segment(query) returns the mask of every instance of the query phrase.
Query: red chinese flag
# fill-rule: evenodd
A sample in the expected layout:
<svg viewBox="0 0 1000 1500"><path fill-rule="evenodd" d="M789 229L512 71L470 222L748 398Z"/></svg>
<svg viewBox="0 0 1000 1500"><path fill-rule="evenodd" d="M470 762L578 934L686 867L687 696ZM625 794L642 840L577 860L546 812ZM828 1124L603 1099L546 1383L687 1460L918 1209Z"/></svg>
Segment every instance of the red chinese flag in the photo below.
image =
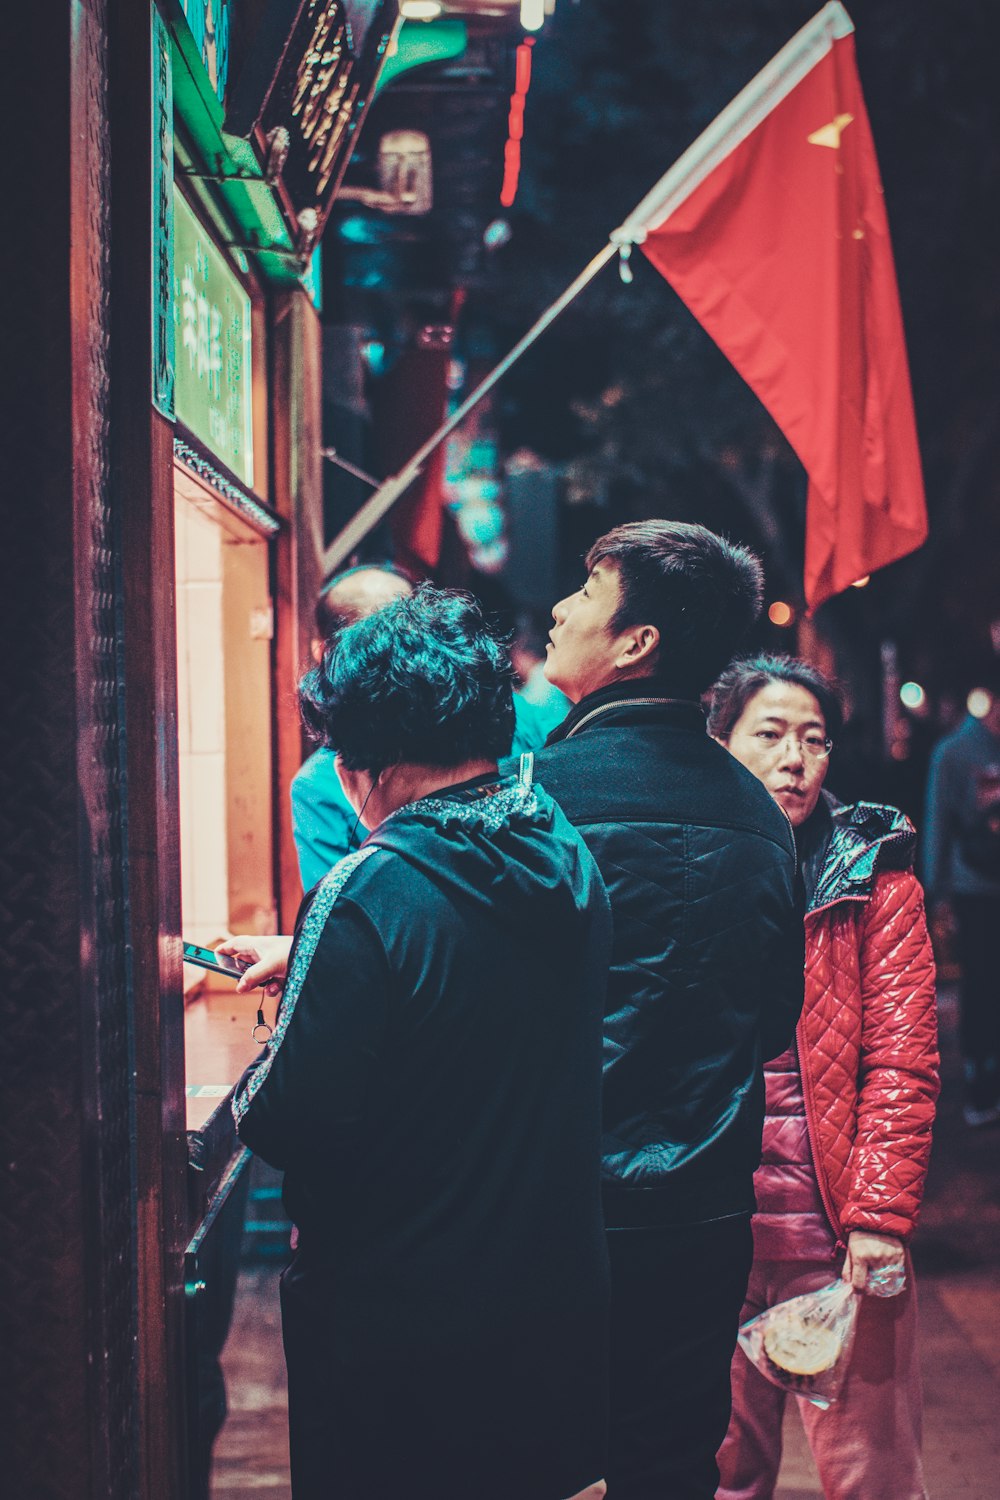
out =
<svg viewBox="0 0 1000 1500"><path fill-rule="evenodd" d="M882 186L856 65L851 22L841 4L830 4L776 57L677 163L614 238L637 241L731 361L780 426L809 474L804 594L811 609L860 578L916 549L927 535L927 520L904 338Z"/></svg>

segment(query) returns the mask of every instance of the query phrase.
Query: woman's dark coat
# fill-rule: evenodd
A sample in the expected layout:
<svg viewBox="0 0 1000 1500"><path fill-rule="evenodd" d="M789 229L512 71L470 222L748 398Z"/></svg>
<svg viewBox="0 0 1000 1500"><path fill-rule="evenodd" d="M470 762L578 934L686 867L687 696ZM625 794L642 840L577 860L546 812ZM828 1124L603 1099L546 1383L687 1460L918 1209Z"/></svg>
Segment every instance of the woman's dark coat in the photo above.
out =
<svg viewBox="0 0 1000 1500"><path fill-rule="evenodd" d="M439 1500L483 1500L503 1496L556 1500L600 1478L604 1466L607 1286L599 1182L601 1018L610 947L610 917L601 878L583 843L548 797L507 783L503 789L480 784L411 805L393 816L319 885L303 908L279 1023L267 1062L244 1077L235 1108L245 1144L285 1172L285 1200L302 1240L282 1286L295 1496L366 1500L425 1493Z"/></svg>

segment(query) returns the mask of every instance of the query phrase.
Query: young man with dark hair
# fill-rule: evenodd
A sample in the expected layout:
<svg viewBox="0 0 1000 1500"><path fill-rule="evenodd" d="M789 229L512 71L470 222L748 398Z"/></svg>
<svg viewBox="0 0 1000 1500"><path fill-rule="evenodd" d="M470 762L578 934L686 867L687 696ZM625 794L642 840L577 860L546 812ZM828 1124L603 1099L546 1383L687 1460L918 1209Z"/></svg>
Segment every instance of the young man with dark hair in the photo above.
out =
<svg viewBox="0 0 1000 1500"><path fill-rule="evenodd" d="M561 805L592 851L608 887L614 920L614 948L605 1018L603 1193L612 1269L611 1456L607 1479L614 1500L711 1500L719 1477L715 1457L730 1418L729 1368L752 1255L753 1174L760 1161L763 1114L763 1062L787 1047L802 1004L804 937L794 898L795 855L790 823L757 780L707 736L699 698L729 660L761 608L762 570L754 555L699 526L656 520L616 527L590 549L584 587L555 606L545 674L575 705L535 759L535 777Z"/></svg>

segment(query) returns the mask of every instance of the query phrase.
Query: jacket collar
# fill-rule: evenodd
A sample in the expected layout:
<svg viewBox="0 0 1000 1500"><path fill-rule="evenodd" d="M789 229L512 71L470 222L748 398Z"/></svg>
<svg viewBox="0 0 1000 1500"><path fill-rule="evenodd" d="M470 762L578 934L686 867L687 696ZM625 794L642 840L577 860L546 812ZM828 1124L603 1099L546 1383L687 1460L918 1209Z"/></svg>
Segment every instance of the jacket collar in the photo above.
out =
<svg viewBox="0 0 1000 1500"><path fill-rule="evenodd" d="M698 701L669 696L657 679L648 677L628 680L602 688L586 696L573 706L566 718L547 736L546 745L553 745L595 724L647 722L651 719L706 733L704 714Z"/></svg>
<svg viewBox="0 0 1000 1500"><path fill-rule="evenodd" d="M829 835L825 842L825 853L808 901L808 912L812 913L843 900L866 900L870 897L878 874L884 869L912 869L916 838L914 827L903 813L887 805L864 802L845 805L825 791L822 796L825 807L816 813L829 819Z"/></svg>

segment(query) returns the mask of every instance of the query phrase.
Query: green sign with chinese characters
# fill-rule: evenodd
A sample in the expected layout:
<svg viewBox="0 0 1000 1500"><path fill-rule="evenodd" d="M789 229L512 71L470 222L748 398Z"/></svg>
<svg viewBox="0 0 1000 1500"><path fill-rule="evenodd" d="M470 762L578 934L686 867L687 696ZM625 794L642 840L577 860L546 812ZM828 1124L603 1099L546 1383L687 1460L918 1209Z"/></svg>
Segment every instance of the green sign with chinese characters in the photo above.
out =
<svg viewBox="0 0 1000 1500"><path fill-rule="evenodd" d="M251 355L251 301L225 255L209 235L176 187L174 193L174 311L176 362L175 399L177 417L248 487L253 487L252 380Z"/></svg>

